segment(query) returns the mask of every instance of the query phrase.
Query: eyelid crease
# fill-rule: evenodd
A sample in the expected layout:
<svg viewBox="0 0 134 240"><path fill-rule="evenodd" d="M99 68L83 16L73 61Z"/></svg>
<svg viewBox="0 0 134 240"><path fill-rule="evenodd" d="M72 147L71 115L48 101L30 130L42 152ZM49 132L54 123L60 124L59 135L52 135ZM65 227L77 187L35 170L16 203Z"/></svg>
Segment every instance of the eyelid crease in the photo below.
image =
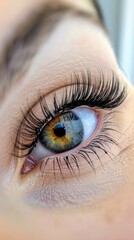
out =
<svg viewBox="0 0 134 240"><path fill-rule="evenodd" d="M125 99L127 95L127 91L126 86L121 84L115 73L111 72L111 80L110 78L105 81L105 77L103 71L101 73L99 79L98 76L95 82L91 74L89 71L82 71L79 73L75 71L71 76L71 82L69 87L63 87L63 96L60 102L57 95L55 90L53 94L52 93L53 101L52 99L53 105L53 110L51 111L46 100L45 96L40 94L37 102L30 108L29 108L27 113L25 114L16 137L15 146L15 150L14 155L17 157L24 157L28 154L31 153L37 141L39 135L44 126L51 120L67 111L82 105L86 105L92 108L104 109L109 110L113 109L119 106ZM43 118L39 119L34 112L34 108L39 102L41 110L43 114ZM19 155L19 151L23 152L23 154ZM29 151L24 154L27 150Z"/></svg>

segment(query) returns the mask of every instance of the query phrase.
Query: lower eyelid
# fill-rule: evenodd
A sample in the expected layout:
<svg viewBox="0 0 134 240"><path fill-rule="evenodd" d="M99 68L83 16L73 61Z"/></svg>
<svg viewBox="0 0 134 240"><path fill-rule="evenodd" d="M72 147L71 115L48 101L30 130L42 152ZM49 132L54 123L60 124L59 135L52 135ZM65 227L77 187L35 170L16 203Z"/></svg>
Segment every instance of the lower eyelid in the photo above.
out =
<svg viewBox="0 0 134 240"><path fill-rule="evenodd" d="M103 132L103 139L102 136L101 136L100 143L99 142L99 134L101 135L102 134L101 132L105 124L102 119L102 115L99 119L99 123L96 131L94 134L93 142L89 139L82 144L75 148L70 152L66 152L59 154L54 155L51 157L47 157L36 164L40 164L40 168L42 173L46 174L50 174L53 176L56 172L56 174L60 175L62 170L62 175L66 174L68 170L72 176L75 172L75 175L80 173L80 168L86 169L86 171L88 166L88 171L91 170L96 171L96 166L102 166L103 162L101 161L101 157L105 155L110 159L111 155L110 157L109 149L106 149L104 145L101 144L102 139L106 144L107 140L109 145L110 144L115 144L116 146L116 142L112 139L107 132L105 133ZM100 129L100 124L104 125L103 126L101 130L97 131ZM110 127L109 125L108 130L108 132Z"/></svg>
<svg viewBox="0 0 134 240"><path fill-rule="evenodd" d="M104 134L104 140L106 145L101 149L102 145L98 145L100 148L95 148L97 155L94 153L88 145L92 145L88 141L76 154L77 165L74 161L70 162L71 166L66 164L66 163L63 159L62 166L62 171L60 168L57 159L49 159L46 165L46 160L41 161L37 168L33 173L31 171L31 177L32 181L28 176L29 185L28 183L29 189L24 197L24 198L27 203L34 204L43 207L49 208L70 207L77 207L83 205L88 205L89 206L99 199L105 197L120 184L121 180L117 170L120 166L117 165L121 163L112 161L114 156L113 155L113 147L117 146L115 139L112 134L112 130L114 127L114 134L117 129L114 124L115 120L113 122L113 127L111 121L111 120L115 114L114 112L109 113L105 114L101 120L101 130L96 134L96 138L92 144L96 144L96 142L100 140L102 133ZM89 153L86 159L79 154L86 148L88 149ZM107 136L112 136L108 140ZM55 166L53 165L55 160ZM90 163L88 162L90 159Z"/></svg>
<svg viewBox="0 0 134 240"><path fill-rule="evenodd" d="M86 205L89 207L99 200L105 198L113 193L117 187L119 187L123 179L124 174L118 173L117 169L120 169L120 171L124 171L123 169L121 170L121 166L119 162L114 163L111 161L106 163L105 170L101 168L101 170L98 169L97 173L88 171L88 174L84 174L77 177L72 178L72 175L66 174L65 178L60 175L52 179L52 175L47 174L45 178L38 178L35 186L30 184L31 189L24 197L26 202L33 205L40 205L41 207L50 208L73 207L80 207ZM45 182L42 184L42 180ZM85 173L87 173L86 170L85 168Z"/></svg>

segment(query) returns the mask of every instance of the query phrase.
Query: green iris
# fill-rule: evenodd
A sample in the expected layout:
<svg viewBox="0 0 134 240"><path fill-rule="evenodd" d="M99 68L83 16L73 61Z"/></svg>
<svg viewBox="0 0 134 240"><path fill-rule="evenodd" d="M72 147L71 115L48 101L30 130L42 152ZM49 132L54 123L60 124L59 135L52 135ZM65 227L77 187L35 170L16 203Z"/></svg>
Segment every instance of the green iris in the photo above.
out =
<svg viewBox="0 0 134 240"><path fill-rule="evenodd" d="M40 135L39 139L42 145L46 148L53 152L57 153L61 153L62 152L67 151L77 146L82 142L83 138L84 131L83 129L83 125L79 117L73 112L68 112L58 117L57 117L51 121L45 126Z"/></svg>

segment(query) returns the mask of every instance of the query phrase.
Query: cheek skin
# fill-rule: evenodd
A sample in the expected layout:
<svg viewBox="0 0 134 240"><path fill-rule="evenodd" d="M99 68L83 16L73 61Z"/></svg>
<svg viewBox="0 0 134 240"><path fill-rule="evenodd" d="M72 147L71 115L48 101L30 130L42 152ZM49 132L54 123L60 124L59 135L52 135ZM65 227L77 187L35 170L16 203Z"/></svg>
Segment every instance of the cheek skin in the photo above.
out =
<svg viewBox="0 0 134 240"><path fill-rule="evenodd" d="M103 213L102 211L94 210L89 212L88 209L77 211L72 211L52 212L54 213L35 209L31 211L31 210L24 206L16 205L21 207L16 210L12 207L8 216L3 212L2 217L2 221L0 221L1 229L1 233L2 239L7 239L7 228L10 235L10 239L16 240L20 239L38 239L43 240L45 235L45 240L63 240L61 239L69 240L80 240L84 239L87 240L91 239L98 240L102 240L107 239L112 240L119 239L128 240L128 234L130 240L133 240L134 232L133 228L134 216L134 196L128 195L132 199L126 202L126 199L120 202L121 199L118 199L118 208L116 204L112 204L112 207L110 209L110 205L106 204L105 205L107 213ZM113 209L116 214L112 214ZM18 219L18 212L19 214L19 222Z"/></svg>

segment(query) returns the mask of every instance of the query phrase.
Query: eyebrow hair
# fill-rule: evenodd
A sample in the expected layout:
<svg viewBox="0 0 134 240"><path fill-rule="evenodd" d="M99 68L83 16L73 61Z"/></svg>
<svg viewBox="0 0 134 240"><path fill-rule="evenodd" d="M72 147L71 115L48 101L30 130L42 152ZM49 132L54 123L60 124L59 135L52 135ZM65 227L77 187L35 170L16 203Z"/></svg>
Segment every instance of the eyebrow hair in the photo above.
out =
<svg viewBox="0 0 134 240"><path fill-rule="evenodd" d="M97 0L92 0L92 2L97 12L98 16L100 20L103 25L104 28L106 28L104 21L104 19L102 11L100 6Z"/></svg>
<svg viewBox="0 0 134 240"><path fill-rule="evenodd" d="M20 24L14 35L13 39L10 39L10 41L5 48L5 50L1 59L0 66L0 101L3 96L5 91L18 79L18 75L24 74L25 71L28 67L32 59L36 53L39 47L44 39L49 37L53 30L56 26L59 21L64 18L65 14L73 14L71 15L84 18L99 25L103 28L104 26L102 17L100 13L100 9L99 9L97 4L93 0L93 4L98 14L94 15L88 11L81 10L65 4L60 4L60 3L56 5L49 3L39 9L38 9L36 13L31 12L30 14L23 24Z"/></svg>

